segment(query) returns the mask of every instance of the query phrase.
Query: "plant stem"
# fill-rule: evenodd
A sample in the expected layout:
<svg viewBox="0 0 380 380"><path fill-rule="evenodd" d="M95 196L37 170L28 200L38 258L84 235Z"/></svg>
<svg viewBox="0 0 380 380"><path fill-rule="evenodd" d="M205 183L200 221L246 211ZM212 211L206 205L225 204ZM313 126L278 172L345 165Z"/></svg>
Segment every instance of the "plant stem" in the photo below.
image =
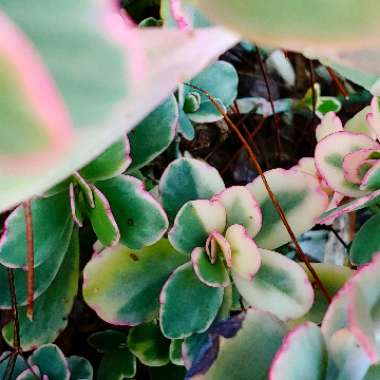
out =
<svg viewBox="0 0 380 380"><path fill-rule="evenodd" d="M29 320L33 320L33 307L34 285L34 251L33 232L32 219L31 204L29 200L23 203L23 205L25 220L27 251L27 316Z"/></svg>

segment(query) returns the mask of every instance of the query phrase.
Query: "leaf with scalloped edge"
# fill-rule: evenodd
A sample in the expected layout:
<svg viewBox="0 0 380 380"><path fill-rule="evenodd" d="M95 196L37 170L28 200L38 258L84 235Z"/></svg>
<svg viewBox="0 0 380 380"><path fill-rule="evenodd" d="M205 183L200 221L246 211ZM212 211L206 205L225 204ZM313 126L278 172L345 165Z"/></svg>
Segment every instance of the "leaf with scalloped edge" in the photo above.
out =
<svg viewBox="0 0 380 380"><path fill-rule="evenodd" d="M20 336L21 346L24 351L29 351L43 344L50 343L54 341L62 330L67 326L68 320L68 316L71 311L78 289L79 273L79 245L77 232L74 232L68 249L59 271L53 281L44 293L34 301L33 310L33 320L31 321L27 315L27 306L21 306L18 308L19 314ZM3 327L2 331L4 339L11 347L13 344L13 339L14 323L11 321Z"/></svg>
<svg viewBox="0 0 380 380"><path fill-rule="evenodd" d="M256 244L243 226L236 224L229 227L226 232L225 237L231 247L232 257L231 272L233 279L236 276L249 280L253 279L261 265L261 254Z"/></svg>
<svg viewBox="0 0 380 380"><path fill-rule="evenodd" d="M271 312L280 319L285 321L300 318L309 311L313 303L314 297L314 293L313 288L304 270L300 265L286 257L276 252L260 249L261 260L261 264L260 268L253 279L249 280L234 274L234 283L240 293L248 305L257 307L265 311Z"/></svg>
<svg viewBox="0 0 380 380"><path fill-rule="evenodd" d="M80 170L80 175L86 180L92 182L100 180L105 180L121 174L130 166L132 160L130 154L130 143L128 138L123 138L118 140L103 152L103 153Z"/></svg>
<svg viewBox="0 0 380 380"><path fill-rule="evenodd" d="M160 180L159 188L162 199L162 203L170 218L173 220L180 208L188 201L200 199L208 199L223 190L225 187L223 180L217 170L203 161L190 158L181 158L170 163L164 172Z"/></svg>
<svg viewBox="0 0 380 380"><path fill-rule="evenodd" d="M31 201L31 205L34 245L34 266L37 267L42 264L58 251L60 247L70 240L73 227L73 223L70 210L69 197L68 193L64 192L48 198L38 198ZM0 240L0 261L2 265L12 268L21 268L26 267L27 263L25 221L23 206L20 205L7 217Z"/></svg>
<svg viewBox="0 0 380 380"><path fill-rule="evenodd" d="M174 139L179 117L177 103L173 95L172 95L167 99L157 108L152 112L133 129L128 135L131 146L131 152L132 162L130 168L132 170L138 169L149 163L166 149Z"/></svg>
<svg viewBox="0 0 380 380"><path fill-rule="evenodd" d="M223 261L220 255L216 257L214 262L212 263L206 251L203 247L198 247L193 250L191 254L191 258L193 269L199 280L206 285L210 287L225 287L229 286L230 282L228 273L226 269Z"/></svg>
<svg viewBox="0 0 380 380"><path fill-rule="evenodd" d="M323 178L332 189L347 196L354 197L358 197L365 194L365 191L360 190L358 185L347 181L344 176L343 165L344 157L348 154L361 149L379 149L380 146L377 142L366 135L342 131L334 133L327 136L318 143L315 150L315 162L319 172Z"/></svg>
<svg viewBox="0 0 380 380"><path fill-rule="evenodd" d="M150 321L157 316L159 308L159 296L162 287L172 271L185 262L185 258L171 247L167 240L163 239L154 245L135 252L121 245L106 249L95 255L86 265L83 272L83 296L85 301L98 315L102 319L109 323L116 325L127 325L132 326Z"/></svg>
<svg viewBox="0 0 380 380"><path fill-rule="evenodd" d="M145 188L143 182L132 176L121 175L105 181L96 182L96 187L103 193L110 205L112 212L120 233L120 242L132 249L139 249L146 245L151 245L158 241L166 231L168 227L168 222L167 217L162 207Z"/></svg>
<svg viewBox="0 0 380 380"><path fill-rule="evenodd" d="M176 269L169 277L161 291L160 298L160 325L164 336L174 339L178 339L185 338L195 333L200 333L206 331L210 326L217 315L223 300L223 288L214 287L210 287L202 283L194 273L191 263L186 263Z"/></svg>
<svg viewBox="0 0 380 380"><path fill-rule="evenodd" d="M237 224L242 225L253 238L260 230L262 225L262 215L259 203L257 201L251 193L243 186L232 186L222 191L213 197L212 199L220 202L226 210L227 218L226 226L228 227Z"/></svg>
<svg viewBox="0 0 380 380"><path fill-rule="evenodd" d="M286 217L294 233L297 236L311 229L316 223L319 216L326 210L328 203L328 197L322 189L317 179L308 174L296 169L287 170L281 169L274 169L264 173L269 184L278 201L282 207ZM262 180L259 176L251 183L247 185L248 189L257 200L260 205L263 217L261 230L255 237L255 241L259 247L270 249L274 249L284 244L288 243L291 239L278 214L274 207Z"/></svg>
<svg viewBox="0 0 380 380"><path fill-rule="evenodd" d="M163 336L159 327L154 321L149 323L131 328L128 335L127 345L130 351L145 365L152 367L156 367L163 366L169 363L169 351L170 341Z"/></svg>
<svg viewBox="0 0 380 380"><path fill-rule="evenodd" d="M227 380L244 379L267 380L271 363L277 351L281 346L283 338L287 331L286 325L271 314L258 309L251 308L244 312L218 324L210 331L208 342L206 342L197 358L193 363L185 378L187 380Z"/></svg>
<svg viewBox="0 0 380 380"><path fill-rule="evenodd" d="M179 252L190 254L194 248L205 246L209 234L214 231L223 232L226 224L226 212L222 204L216 200L196 200L185 203L179 211L175 219L173 227L169 230L168 237L170 242Z"/></svg>
<svg viewBox="0 0 380 380"><path fill-rule="evenodd" d="M306 379L311 380L324 380L327 370L327 359L328 355L323 336L318 326L310 322L306 322L288 333L276 355L272 362L268 379L271 380L302 380Z"/></svg>

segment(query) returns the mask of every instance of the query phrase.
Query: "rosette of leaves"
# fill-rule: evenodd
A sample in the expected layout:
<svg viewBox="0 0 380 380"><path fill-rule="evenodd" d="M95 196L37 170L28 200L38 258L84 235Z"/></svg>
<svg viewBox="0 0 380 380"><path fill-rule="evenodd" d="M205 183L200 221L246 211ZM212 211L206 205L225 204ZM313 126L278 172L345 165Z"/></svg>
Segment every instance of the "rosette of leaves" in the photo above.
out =
<svg viewBox="0 0 380 380"><path fill-rule="evenodd" d="M66 318L71 309L77 291L78 273L78 253L77 228L83 225L84 219L88 219L101 244L105 246L111 246L121 242L127 246L136 249L153 244L161 238L168 226L167 216L157 201L145 190L142 182L133 176L121 174L129 167L133 169L143 166L163 151L172 141L178 119L178 111L176 102L173 95L142 121L130 135L114 144L96 159L42 197L31 201L34 242L35 300L35 314L33 323L25 318L25 306L20 307L21 323L21 342L23 349L53 341L61 330L66 326ZM25 220L22 206L18 206L6 219L0 245L0 274L3 279L0 299L2 308L10 308L11 304L6 279L6 267L14 269L16 293L19 305L26 305L26 275L24 269L27 265ZM12 322L3 331L6 340L12 342ZM56 316L47 330L44 322L53 315ZM63 297L67 299L64 308L59 307ZM147 139L148 133L153 139Z"/></svg>
<svg viewBox="0 0 380 380"><path fill-rule="evenodd" d="M139 326L133 327L127 332L116 330L106 330L97 332L91 335L88 339L88 343L99 352L103 354L102 358L99 365L97 378L100 380L107 379L114 379L135 378L137 371L137 360L143 365L152 368L160 368L170 370L183 372L182 377L186 374L184 368L174 368L179 365L174 346L175 341L171 341L163 336L157 323L151 322Z"/></svg>
<svg viewBox="0 0 380 380"><path fill-rule="evenodd" d="M15 362L13 373L9 380L93 380L93 370L92 366L88 360L82 357L76 356L65 357L65 356L58 346L51 344L47 344L41 346L32 353L27 360L22 358L14 353L8 352L4 352L0 358L0 377L4 380L7 373L7 369L11 364L13 360Z"/></svg>
<svg viewBox="0 0 380 380"><path fill-rule="evenodd" d="M179 118L179 123L178 130L187 140L193 140L195 132L192 123L209 123L218 121L223 119L223 117L210 100L204 93L190 86L185 84L180 86L178 90ZM237 96L238 76L236 70L230 63L223 61L218 61L205 69L188 83L200 89L208 92L219 104L225 111L232 105Z"/></svg>
<svg viewBox="0 0 380 380"><path fill-rule="evenodd" d="M289 242L289 237L271 202L261 179L257 179L246 187L234 187L227 189L216 169L199 160L183 158L171 163L162 176L159 187L164 207L174 222L169 234L169 242L165 240L143 250L133 251L121 246L108 249L95 256L85 267L83 295L86 302L106 321L113 324L134 326L149 321L159 319L162 332L166 337L180 341L207 331L215 321L229 317L231 310L236 310L236 301L241 293L245 303L273 313L283 320L297 319L307 312L313 303L313 291L305 273L298 264L271 250ZM265 173L267 180L284 210L290 224L297 235L311 228L327 206L328 199L315 178L301 171L276 169ZM232 280L238 292L232 288Z"/></svg>
<svg viewBox="0 0 380 380"><path fill-rule="evenodd" d="M309 321L303 322L292 329L269 313L253 308L224 322L219 323L211 329L205 344L189 370L185 379L209 380L240 379L247 378L277 380L308 380L374 380L380 377L380 351L377 337L379 323L377 309L379 301L378 280L380 273L380 256L376 255L372 262L350 278L334 297L324 316L321 327ZM333 271L338 272L346 268L337 266Z"/></svg>

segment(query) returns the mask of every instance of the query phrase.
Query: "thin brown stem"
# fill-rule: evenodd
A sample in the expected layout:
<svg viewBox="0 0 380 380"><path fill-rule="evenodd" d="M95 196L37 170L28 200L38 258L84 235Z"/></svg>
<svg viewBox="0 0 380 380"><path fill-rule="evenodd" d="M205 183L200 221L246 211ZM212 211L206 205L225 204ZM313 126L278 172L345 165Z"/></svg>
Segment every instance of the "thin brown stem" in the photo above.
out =
<svg viewBox="0 0 380 380"><path fill-rule="evenodd" d="M33 320L33 306L34 284L34 250L32 218L31 204L30 201L24 201L23 205L25 220L26 235L27 251L27 312L27 316L29 320Z"/></svg>
<svg viewBox="0 0 380 380"><path fill-rule="evenodd" d="M17 353L21 354L20 334L19 319L17 304L17 300L13 269L9 268L7 268L8 281L11 301L13 318L14 322L13 341L13 346L14 346Z"/></svg>
<svg viewBox="0 0 380 380"><path fill-rule="evenodd" d="M282 155L281 143L280 130L279 119L275 109L273 98L270 89L269 81L266 72L261 54L258 48L256 47L255 51L256 55L265 84L269 101L270 103L273 116L274 120L276 142L277 154L277 158L281 163Z"/></svg>
<svg viewBox="0 0 380 380"><path fill-rule="evenodd" d="M339 79L335 73L331 68L326 66L326 68L332 80L333 80L337 87L341 95L347 98L349 97L349 93L346 89L342 82Z"/></svg>
<svg viewBox="0 0 380 380"><path fill-rule="evenodd" d="M327 289L322 282L303 251L292 229L280 204L272 190L254 152L243 135L223 109L213 97L206 91L198 87L191 84L186 84L189 86L205 94L224 118L227 124L236 134L246 149L249 156L256 170L259 174L262 180L270 198L288 233L295 247L300 260L304 263L310 272L313 278L329 303L331 302L331 297Z"/></svg>

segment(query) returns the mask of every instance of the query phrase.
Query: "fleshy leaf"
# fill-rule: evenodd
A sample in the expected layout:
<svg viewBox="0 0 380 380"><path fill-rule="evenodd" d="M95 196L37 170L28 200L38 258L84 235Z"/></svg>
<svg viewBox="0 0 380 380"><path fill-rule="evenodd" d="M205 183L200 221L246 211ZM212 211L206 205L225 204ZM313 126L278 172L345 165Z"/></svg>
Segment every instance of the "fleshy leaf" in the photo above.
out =
<svg viewBox="0 0 380 380"><path fill-rule="evenodd" d="M181 109L179 111L178 130L178 131L185 139L190 140L190 141L194 139L195 135L195 131L194 127L185 112Z"/></svg>
<svg viewBox="0 0 380 380"><path fill-rule="evenodd" d="M205 246L209 234L214 231L223 232L226 224L226 213L224 207L218 201L200 200L188 201L179 211L175 219L174 224L168 235L171 244L180 252L190 254L193 248Z"/></svg>
<svg viewBox="0 0 380 380"><path fill-rule="evenodd" d="M318 223L321 224L328 224L332 222L336 218L347 213L359 210L372 205L380 202L380 189L369 194L353 200L342 205L334 209L330 210L326 212L319 218Z"/></svg>
<svg viewBox="0 0 380 380"><path fill-rule="evenodd" d="M70 373L67 361L64 355L60 349L56 345L50 344L45 345L41 346L36 350L33 353L28 359L28 363L32 366L36 365L39 369L42 376L46 375L48 379L70 380Z"/></svg>
<svg viewBox="0 0 380 380"><path fill-rule="evenodd" d="M121 245L103 250L101 253L95 255L87 264L83 273L84 280L83 291L83 296L88 305L95 310L99 317L108 322L117 325L137 325L151 320L157 316L159 305L159 296L161 289L171 272L178 266L184 263L184 257L174 250L167 240L162 240L154 245L139 251L133 251Z"/></svg>
<svg viewBox="0 0 380 380"><path fill-rule="evenodd" d="M12 352L10 351L4 351L0 356L0 378L4 380L5 376L9 362L10 361L12 356ZM20 355L17 355L15 359L15 363L13 375L10 380L16 380L16 379L23 371L27 369L27 365L23 359Z"/></svg>
<svg viewBox="0 0 380 380"><path fill-rule="evenodd" d="M215 326L210 335L209 341L202 349L200 354L186 375L186 380L231 380L244 379L267 380L270 366L276 352L280 347L284 336L287 330L286 326L271 314L257 309L249 309L244 313L238 315Z"/></svg>
<svg viewBox="0 0 380 380"><path fill-rule="evenodd" d="M37 380L41 379L41 375L38 367L36 366L30 366L32 367L28 368L21 373L17 378L16 380ZM46 379L46 374L43 379L44 380Z"/></svg>
<svg viewBox="0 0 380 380"><path fill-rule="evenodd" d="M69 368L70 374L70 380L92 380L93 378L93 369L91 363L86 359L82 357L76 356L70 356L67 360Z"/></svg>
<svg viewBox="0 0 380 380"><path fill-rule="evenodd" d="M158 241L166 231L168 224L167 216L159 203L153 197L150 193L145 190L143 182L134 177L122 175L112 179L95 183L97 188L104 194L108 201L120 232L120 242L132 249L139 249L146 245L150 245Z"/></svg>
<svg viewBox="0 0 380 380"><path fill-rule="evenodd" d="M130 169L132 170L140 168L150 162L167 148L175 137L176 128L178 121L178 105L173 95L172 95L156 109L152 112L129 133L128 136L131 146L131 151L132 163Z"/></svg>
<svg viewBox="0 0 380 380"><path fill-rule="evenodd" d="M161 178L159 188L162 198L163 205L169 216L173 220L180 208L187 202L191 200L202 199L208 199L225 188L224 182L216 169L204 162L199 160L188 158L180 158L168 165Z"/></svg>
<svg viewBox="0 0 380 380"><path fill-rule="evenodd" d="M109 330L99 331L94 333L89 336L87 340L87 343L98 351L102 353L116 350L120 348L126 348L127 337L126 333L117 330L113 330L107 329Z"/></svg>
<svg viewBox="0 0 380 380"><path fill-rule="evenodd" d="M56 253L56 251L70 239L73 227L73 222L71 218L71 214L68 193L64 192L48 198L39 198L31 201L31 205L35 258L35 267L39 266ZM21 268L25 267L27 263L25 221L23 206L21 205L10 214L5 222L3 233L0 240L0 261L2 265L13 268Z"/></svg>
<svg viewBox="0 0 380 380"><path fill-rule="evenodd" d="M376 163L372 168L370 168L364 176L360 188L364 190L376 190L380 189L380 163Z"/></svg>
<svg viewBox="0 0 380 380"><path fill-rule="evenodd" d="M260 249L261 259L261 265L259 270L251 281L234 274L234 282L238 290L246 302L250 305L272 313L280 319L285 321L299 318L308 312L313 304L314 294L312 286L303 268L293 261L282 255L276 252Z"/></svg>
<svg viewBox="0 0 380 380"><path fill-rule="evenodd" d="M324 212L327 207L328 201L327 195L322 191L318 181L312 176L299 170L294 169L290 170L274 169L264 173L272 190L283 209L287 219L292 229L296 236L312 228L316 223L318 217ZM262 227L258 234L255 237L255 241L261 248L274 249L290 241L289 235L273 205L261 178L258 177L251 183L247 185L248 189L259 202L263 216Z"/></svg>
<svg viewBox="0 0 380 380"><path fill-rule="evenodd" d="M235 224L229 227L226 232L226 238L230 245L232 253L232 260L231 273L233 277L238 276L247 280L251 280L255 275L259 269L261 264L261 257L260 252L257 246L243 226Z"/></svg>
<svg viewBox="0 0 380 380"><path fill-rule="evenodd" d="M346 122L344 126L344 130L348 132L365 134L372 138L372 139L376 139L376 133L371 127L368 122L368 114L369 114L371 110L370 106L367 106L357 113L350 119Z"/></svg>
<svg viewBox="0 0 380 380"><path fill-rule="evenodd" d="M83 168L80 171L81 176L87 180L93 182L97 180L103 180L111 178L121 174L128 168L131 163L130 150L130 144L128 138L122 138L108 148L98 157Z"/></svg>
<svg viewBox="0 0 380 380"><path fill-rule="evenodd" d="M344 178L343 163L344 157L348 154L357 150L364 149L379 149L380 145L365 134L357 134L349 132L338 132L329 135L318 143L315 150L315 161L319 172L330 187L336 191L351 197L358 197L365 194L365 192L360 190L358 185L349 182Z"/></svg>
<svg viewBox="0 0 380 380"><path fill-rule="evenodd" d="M380 236L379 232L380 220L380 213L377 213L364 223L356 234L354 239L350 248L350 257L352 262L357 265L365 264L371 261L374 254L380 251Z"/></svg>
<svg viewBox="0 0 380 380"><path fill-rule="evenodd" d="M0 25L1 29L0 48L0 84L1 90L0 105L1 109L0 116L0 145L1 169L6 172L14 170L19 171L32 170L35 174L36 166L47 167L63 155L72 141L73 133L72 123L59 94L40 58L26 37L0 9Z"/></svg>
<svg viewBox="0 0 380 380"><path fill-rule="evenodd" d="M297 327L293 330L285 337L283 342L272 363L269 376L269 380L302 380L306 379L311 380L324 380L327 369L327 351L323 336L318 326L307 321L306 323Z"/></svg>
<svg viewBox="0 0 380 380"><path fill-rule="evenodd" d="M199 247L194 249L191 254L191 259L194 271L200 281L206 285L212 287L227 287L230 283L228 273L226 269L222 259L220 255L217 256L214 263L211 262L209 256L204 248Z"/></svg>
<svg viewBox="0 0 380 380"><path fill-rule="evenodd" d="M101 243L105 246L112 246L118 243L120 239L120 234L119 229L114 217L109 203L106 197L94 186L92 186L92 191L94 199L94 208L88 208L86 211L90 220L95 233Z"/></svg>
<svg viewBox="0 0 380 380"><path fill-rule="evenodd" d="M215 107L214 103L210 100L204 100L200 105L199 109L195 112L188 112L187 115L189 119L195 123L212 123L220 120L224 117L219 110ZM225 112L227 112L227 108L225 106L219 98L214 98L215 100L223 110Z"/></svg>
<svg viewBox="0 0 380 380"><path fill-rule="evenodd" d="M187 337L195 333L200 333L206 331L214 320L222 303L223 297L223 289L210 287L200 282L193 270L191 263L186 263L175 270L169 278L162 289L160 296L160 323L162 332L166 337L174 339L179 339Z"/></svg>
<svg viewBox="0 0 380 380"><path fill-rule="evenodd" d="M27 306L22 306L18 308L19 312L20 338L21 346L24 351L29 351L43 344L50 343L54 341L62 330L67 326L68 320L68 316L72 308L78 288L79 272L79 245L77 233L74 233L71 242L61 266L54 280L45 292L34 301L33 310L34 315L32 322L27 315ZM2 331L4 338L9 345L13 346L13 338L14 324L13 321L4 326Z"/></svg>
<svg viewBox="0 0 380 380"><path fill-rule="evenodd" d="M337 115L333 112L329 112L322 118L321 122L316 128L316 138L318 142L324 138L325 137L331 134L336 132L343 131L343 127L340 118L336 116Z"/></svg>
<svg viewBox="0 0 380 380"><path fill-rule="evenodd" d="M362 380L376 380L380 378L380 363L378 363L371 365L371 366L366 373L364 379Z"/></svg>
<svg viewBox="0 0 380 380"><path fill-rule="evenodd" d="M185 365L184 364L182 356L182 350L183 340L177 339L176 340L172 340L170 344L169 354L170 360L173 364L181 366Z"/></svg>
<svg viewBox="0 0 380 380"><path fill-rule="evenodd" d="M170 341L163 336L158 325L153 322L150 323L134 327L129 331L128 338L128 348L143 364L151 367L154 366L163 366L169 363L169 349Z"/></svg>
<svg viewBox="0 0 380 380"><path fill-rule="evenodd" d="M370 163L370 158L372 153L379 152L375 149L368 148L364 149L357 150L348 154L344 156L343 163L342 168L343 166L344 175L345 179L349 182L359 185L361 184L363 177L363 171L364 165ZM359 187L363 190L363 185Z"/></svg>
<svg viewBox="0 0 380 380"><path fill-rule="evenodd" d="M2 172L0 176L0 211L5 210L35 195L42 193L88 163L130 130L177 87L179 80L188 80L208 65L211 61L238 41L237 36L220 28L208 28L188 33L165 29L151 30L135 28L131 29L125 22L112 2L96 2L85 0L79 5L76 1L70 0L59 6L47 0L34 1L32 8L26 16L23 6L11 0L4 0L0 7L27 35L45 63L63 99L75 127L74 138L68 149L55 160L39 160L33 174L25 164L18 171ZM22 59L26 51L17 49L18 62L27 62L27 76L33 80L38 80L30 59ZM62 49L70 50L71 54L62 58ZM194 59L188 59L194 56L194 51L203 51ZM44 102L44 109L55 110ZM57 125L63 121L59 118ZM144 96L149 92L149 97Z"/></svg>
<svg viewBox="0 0 380 380"><path fill-rule="evenodd" d="M262 225L262 216L260 206L259 204L245 186L233 186L224 190L220 193L213 197L213 199L217 200L225 207L227 216L227 227L237 224L244 226L248 233L253 237L258 233Z"/></svg>
<svg viewBox="0 0 380 380"><path fill-rule="evenodd" d="M120 380L132 378L136 375L136 359L134 355L127 349L119 350L108 352L103 356L98 369L98 373L97 380L107 379L111 379Z"/></svg>

